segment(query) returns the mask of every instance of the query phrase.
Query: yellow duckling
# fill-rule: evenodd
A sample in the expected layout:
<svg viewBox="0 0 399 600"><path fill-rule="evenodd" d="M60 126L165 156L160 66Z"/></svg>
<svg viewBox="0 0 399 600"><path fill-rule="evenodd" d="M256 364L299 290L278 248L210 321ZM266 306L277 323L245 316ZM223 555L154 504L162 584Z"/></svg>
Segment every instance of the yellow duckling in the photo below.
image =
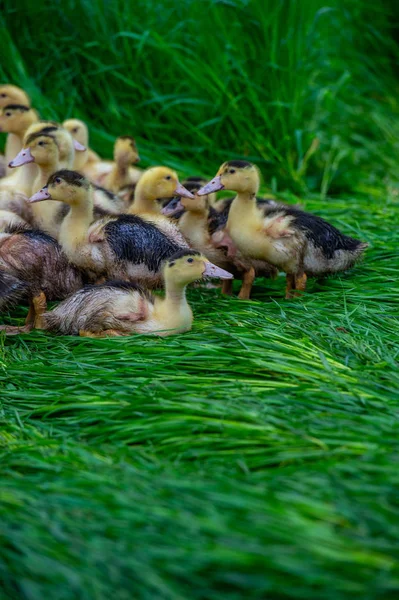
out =
<svg viewBox="0 0 399 600"><path fill-rule="evenodd" d="M101 185L113 192L117 193L122 188L128 185L137 183L142 173L138 168L133 171L136 175L136 179L132 180L132 172L131 165L138 163L140 159L138 152L136 143L133 137L129 136L121 136L116 140L114 148L114 164L111 171L103 178Z"/></svg>
<svg viewBox="0 0 399 600"><path fill-rule="evenodd" d="M163 274L165 289L165 297L154 297L146 290L134 284L125 282L107 282L101 285L87 286L72 295L50 312L43 312L43 304L38 308L34 327L69 335L77 335L88 337L127 336L135 333L159 335L163 337L188 331L192 328L193 314L187 300L185 291L188 284L204 277L219 277L228 280L232 275L209 262L207 258L196 251L182 250L169 258L164 265Z"/></svg>
<svg viewBox="0 0 399 600"><path fill-rule="evenodd" d="M114 146L114 156L120 156L121 163L119 171L122 171L123 176L118 178L123 181L122 186L131 184L135 185L142 175L142 169L130 166L139 160L139 157L134 139L129 136L123 136L116 139ZM94 184L106 187L104 181L112 171L116 171L116 165L115 161L105 160L92 162L84 167L83 172ZM131 161L126 174L126 156Z"/></svg>
<svg viewBox="0 0 399 600"><path fill-rule="evenodd" d="M38 121L38 116L35 110L22 105L8 105L2 109L0 117L0 131L13 134L15 143L13 147L18 148L17 153L23 146L23 139L26 132L31 125ZM0 189L8 189L29 195L29 185L32 181L37 169L35 165L26 165L20 172L6 176L0 182ZM14 158L15 154L10 157L6 156L8 161Z"/></svg>
<svg viewBox="0 0 399 600"><path fill-rule="evenodd" d="M16 157L10 162L10 166L14 168L33 162L38 166L38 174L30 190L36 190L44 187L51 174L59 169L60 153L57 141L53 136L47 133L43 134L40 130L27 136L24 142L24 147ZM62 206L50 201L45 201L31 206L33 225L39 228L57 238L63 216L66 216Z"/></svg>
<svg viewBox="0 0 399 600"><path fill-rule="evenodd" d="M145 281L147 285L157 285L160 281L160 268L162 261L181 248L189 248L176 227L171 222L168 228L162 228L151 222L134 215L121 215L105 218L92 224L93 220L93 191L89 181L79 173L63 169L53 174L49 179L46 186L29 199L31 203L42 201L53 200L69 205L70 210L63 220L60 229L58 239L64 251L71 262L86 271L99 277L140 280Z"/></svg>
<svg viewBox="0 0 399 600"><path fill-rule="evenodd" d="M10 84L5 84L0 86L0 110L4 107L10 105L21 105L29 108L32 105L29 97L25 91L18 87ZM6 142L4 159L2 159L4 164L4 175L8 173L7 166L10 160L18 153L21 148L20 141L13 133L9 133Z"/></svg>
<svg viewBox="0 0 399 600"><path fill-rule="evenodd" d="M347 236L319 217L288 206L266 206L261 209L257 207L256 198L260 183L258 168L246 161L234 160L222 164L213 180L198 191L198 195L203 195L223 189L235 191L237 195L231 205L228 216L225 239L220 241L221 245L231 246L231 241L245 257L263 259L286 273L287 279L286 297L291 297L305 290L307 276L320 276L345 270L352 267L368 245Z"/></svg>
<svg viewBox="0 0 399 600"><path fill-rule="evenodd" d="M77 171L83 172L86 166L90 167L93 163L101 161L101 157L89 148L89 133L87 125L81 120L72 118L67 120L62 123L63 127L68 131L79 145L86 149L75 154L75 159L73 165L73 169Z"/></svg>

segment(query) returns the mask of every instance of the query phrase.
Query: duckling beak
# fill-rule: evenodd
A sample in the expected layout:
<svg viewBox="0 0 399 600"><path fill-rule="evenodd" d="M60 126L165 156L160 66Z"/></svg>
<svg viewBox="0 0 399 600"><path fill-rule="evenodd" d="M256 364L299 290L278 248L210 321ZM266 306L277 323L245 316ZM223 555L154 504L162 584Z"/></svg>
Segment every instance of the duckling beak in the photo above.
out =
<svg viewBox="0 0 399 600"><path fill-rule="evenodd" d="M51 196L49 192L48 193L48 188L45 186L28 199L28 203L33 203L45 200L51 199Z"/></svg>
<svg viewBox="0 0 399 600"><path fill-rule="evenodd" d="M77 151L82 152L86 150L86 147L76 140L74 138L73 142L74 148Z"/></svg>
<svg viewBox="0 0 399 600"><path fill-rule="evenodd" d="M30 148L26 148L26 149L23 148L12 161L11 160L8 166L12 168L18 167L31 162L34 162L35 160L31 153Z"/></svg>
<svg viewBox="0 0 399 600"><path fill-rule="evenodd" d="M233 275L230 273L208 261L207 261L203 264L205 264L205 268L203 272L203 277L208 277L224 279L233 279Z"/></svg>
<svg viewBox="0 0 399 600"><path fill-rule="evenodd" d="M166 216L172 216L179 212L179 211L184 210L184 207L180 200L177 203L175 199L172 199L167 205L162 208L161 213L162 214Z"/></svg>
<svg viewBox="0 0 399 600"><path fill-rule="evenodd" d="M216 176L215 178L202 187L197 191L197 195L201 196L210 194L210 193L218 191L224 189L224 186L221 181L221 177L220 176Z"/></svg>
<svg viewBox="0 0 399 600"><path fill-rule="evenodd" d="M179 182L178 183L174 193L177 195L193 199L194 197L194 195L188 190Z"/></svg>

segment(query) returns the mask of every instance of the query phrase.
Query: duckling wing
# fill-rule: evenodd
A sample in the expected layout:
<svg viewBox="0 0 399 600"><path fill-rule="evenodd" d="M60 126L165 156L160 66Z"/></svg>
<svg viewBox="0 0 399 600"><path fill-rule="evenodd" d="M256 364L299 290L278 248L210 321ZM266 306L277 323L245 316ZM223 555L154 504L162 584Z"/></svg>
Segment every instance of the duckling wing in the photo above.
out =
<svg viewBox="0 0 399 600"><path fill-rule="evenodd" d="M104 228L104 233L108 243L118 260L130 262L137 265L143 263L149 271L158 272L164 260L179 250L183 246L174 241L154 224L135 215L121 215L117 219L109 221Z"/></svg>

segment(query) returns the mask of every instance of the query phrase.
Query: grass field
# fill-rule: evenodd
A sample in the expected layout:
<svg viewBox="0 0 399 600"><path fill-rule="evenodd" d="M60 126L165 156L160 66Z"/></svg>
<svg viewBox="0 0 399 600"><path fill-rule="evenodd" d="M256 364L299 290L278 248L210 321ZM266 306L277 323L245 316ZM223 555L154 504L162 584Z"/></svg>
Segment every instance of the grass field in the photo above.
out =
<svg viewBox="0 0 399 600"><path fill-rule="evenodd" d="M310 283L303 300L283 300L284 278L271 282L257 280L251 303L221 297L219 290L195 289L189 291L195 315L193 331L164 340L141 337L102 340L56 337L38 332L16 338L0 337L0 598L6 600L133 600L394 599L399 595L399 393L398 349L399 105L397 26L394 3L296 1L261 0L120 2L70 1L48 3L6 0L0 21L1 79L26 87L44 118L83 117L90 125L93 149L109 155L115 135L134 133L145 165L165 163L185 174L213 175L222 160L239 157L257 161L265 177L264 189L329 219L345 232L370 243L365 260L349 274ZM19 323L27 310L22 307L4 319Z"/></svg>

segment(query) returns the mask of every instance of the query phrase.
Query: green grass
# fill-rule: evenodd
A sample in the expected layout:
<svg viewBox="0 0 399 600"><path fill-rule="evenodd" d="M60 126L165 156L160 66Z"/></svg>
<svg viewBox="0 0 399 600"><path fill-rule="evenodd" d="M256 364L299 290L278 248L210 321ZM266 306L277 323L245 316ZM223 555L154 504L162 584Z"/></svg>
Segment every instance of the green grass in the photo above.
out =
<svg viewBox="0 0 399 600"><path fill-rule="evenodd" d="M138 3L56 2L48 5L6 2L0 21L2 59L0 79L26 86L44 117L81 116L89 121L95 150L110 154L114 135L131 132L136 135L145 164L166 163L185 173L212 176L223 159L248 156L260 165L267 185L281 196L331 220L345 232L370 243L365 260L350 273L311 283L301 301L283 300L284 280L257 281L251 303L221 297L219 290L189 290L196 319L191 333L162 340L142 337L102 340L56 337L38 332L16 338L0 337L0 598L7 600L136 600L390 599L399 596L398 348L399 326L397 233L399 224L397 67L396 26L389 2L316 2L162 0ZM19 324L27 310L22 307L3 319Z"/></svg>

